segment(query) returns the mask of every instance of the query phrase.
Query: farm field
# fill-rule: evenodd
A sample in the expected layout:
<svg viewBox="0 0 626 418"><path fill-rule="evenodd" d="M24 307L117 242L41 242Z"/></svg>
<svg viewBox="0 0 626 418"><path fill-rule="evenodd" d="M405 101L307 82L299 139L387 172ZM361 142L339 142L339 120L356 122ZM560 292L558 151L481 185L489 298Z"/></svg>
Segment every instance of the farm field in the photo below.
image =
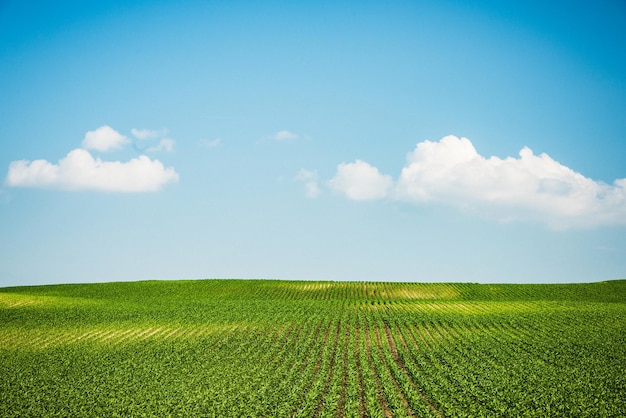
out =
<svg viewBox="0 0 626 418"><path fill-rule="evenodd" d="M0 288L0 417L86 416L345 417L439 417L524 416L613 417L626 416L626 280L584 284L544 285L439 284L241 280L201 280L193 281L155 281Z"/></svg>

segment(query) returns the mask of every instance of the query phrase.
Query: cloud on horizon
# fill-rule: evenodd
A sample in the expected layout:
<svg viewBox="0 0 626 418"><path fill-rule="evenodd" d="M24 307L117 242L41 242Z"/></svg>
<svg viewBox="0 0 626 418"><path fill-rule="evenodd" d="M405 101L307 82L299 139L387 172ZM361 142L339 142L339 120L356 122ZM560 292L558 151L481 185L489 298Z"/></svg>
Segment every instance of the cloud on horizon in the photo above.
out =
<svg viewBox="0 0 626 418"><path fill-rule="evenodd" d="M415 149L407 155L407 162L400 175L395 181L389 176L380 173L377 168L363 161L339 164L335 176L326 183L333 190L353 200L391 199L419 204L431 203L441 203L501 221L537 221L555 229L588 228L606 225L626 225L626 179L616 179L612 185L592 180L559 163L546 154L536 155L526 146L519 153L519 158L509 157L503 159L493 156L486 159L478 153L469 139L447 136L436 142L426 141L418 143Z"/></svg>
<svg viewBox="0 0 626 418"><path fill-rule="evenodd" d="M107 151L118 148L129 142L127 138L106 125L94 131L90 131L86 134L83 147L72 150L56 164L42 159L32 161L24 160L14 161L10 163L5 183L9 187L21 187L55 189L71 191L90 190L112 192L152 192L160 190L165 184L179 181L179 176L173 167L165 168L161 162L142 155L126 162L118 161L103 161L99 158L94 158L88 149L94 149L98 151Z"/></svg>

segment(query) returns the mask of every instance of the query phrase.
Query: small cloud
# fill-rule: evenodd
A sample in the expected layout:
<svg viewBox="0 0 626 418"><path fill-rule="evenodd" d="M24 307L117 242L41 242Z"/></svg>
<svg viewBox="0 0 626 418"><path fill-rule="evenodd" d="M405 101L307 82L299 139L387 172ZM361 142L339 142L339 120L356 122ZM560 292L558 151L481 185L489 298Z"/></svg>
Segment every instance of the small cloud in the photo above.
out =
<svg viewBox="0 0 626 418"><path fill-rule="evenodd" d="M335 191L343 194L350 199L357 200L367 200L380 199L389 196L392 189L393 183L391 176L381 174L378 169L361 160L357 160L353 163L342 163L338 165L336 175L332 179L328 181L328 186Z"/></svg>
<svg viewBox="0 0 626 418"><path fill-rule="evenodd" d="M86 134L82 143L83 148L103 152L121 148L126 144L130 142L129 139L117 132L109 126L105 125L93 131L88 131Z"/></svg>
<svg viewBox="0 0 626 418"><path fill-rule="evenodd" d="M222 143L222 139L221 138L217 138L212 140L204 139L200 140L199 143L202 148L209 149L214 148L218 146Z"/></svg>
<svg viewBox="0 0 626 418"><path fill-rule="evenodd" d="M162 151L171 152L172 152L174 147L175 141L171 139L167 138L164 138L160 140L160 141L157 145L150 147L148 147L145 151L149 153Z"/></svg>
<svg viewBox="0 0 626 418"><path fill-rule="evenodd" d="M131 128L131 132L134 137L141 140L158 138L165 136L170 132L166 129L156 130L145 129L141 129Z"/></svg>
<svg viewBox="0 0 626 418"><path fill-rule="evenodd" d="M317 171L312 171L301 168L294 179L296 181L303 182L305 186L305 193L308 198L315 198L319 196L321 192L318 182L318 175Z"/></svg>

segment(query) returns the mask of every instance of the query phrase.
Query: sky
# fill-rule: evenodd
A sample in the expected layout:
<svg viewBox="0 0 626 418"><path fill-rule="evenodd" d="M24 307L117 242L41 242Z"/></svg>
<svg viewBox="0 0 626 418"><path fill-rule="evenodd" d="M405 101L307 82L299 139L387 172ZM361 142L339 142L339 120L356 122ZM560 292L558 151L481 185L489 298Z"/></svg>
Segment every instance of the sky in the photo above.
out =
<svg viewBox="0 0 626 418"><path fill-rule="evenodd" d="M201 1L1 1L0 8L0 286L161 279L242 278L309 280L515 283L587 282L626 278L626 5L622 0L578 1Z"/></svg>

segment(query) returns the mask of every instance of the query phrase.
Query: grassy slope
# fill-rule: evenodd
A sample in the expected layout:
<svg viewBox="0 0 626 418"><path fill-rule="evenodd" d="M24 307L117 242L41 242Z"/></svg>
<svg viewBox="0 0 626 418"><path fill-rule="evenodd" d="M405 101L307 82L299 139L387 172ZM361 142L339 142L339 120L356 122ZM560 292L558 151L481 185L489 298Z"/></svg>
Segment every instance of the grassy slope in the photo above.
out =
<svg viewBox="0 0 626 418"><path fill-rule="evenodd" d="M208 280L200 281L142 282L0 288L0 416L187 415L226 416L333 416L337 415L478 416L624 416L626 406L626 281L560 285L411 284Z"/></svg>

